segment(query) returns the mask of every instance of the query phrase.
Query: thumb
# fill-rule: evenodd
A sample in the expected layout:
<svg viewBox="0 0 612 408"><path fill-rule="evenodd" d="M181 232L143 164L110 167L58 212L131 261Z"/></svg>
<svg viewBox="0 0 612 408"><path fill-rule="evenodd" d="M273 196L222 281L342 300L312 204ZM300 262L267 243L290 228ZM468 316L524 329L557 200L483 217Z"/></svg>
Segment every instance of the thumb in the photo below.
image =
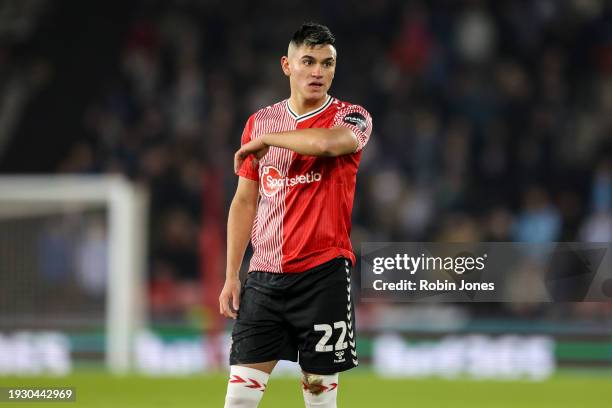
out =
<svg viewBox="0 0 612 408"><path fill-rule="evenodd" d="M240 299L239 293L237 291L233 291L232 294L233 302L233 306L234 310L238 310L239 309Z"/></svg>

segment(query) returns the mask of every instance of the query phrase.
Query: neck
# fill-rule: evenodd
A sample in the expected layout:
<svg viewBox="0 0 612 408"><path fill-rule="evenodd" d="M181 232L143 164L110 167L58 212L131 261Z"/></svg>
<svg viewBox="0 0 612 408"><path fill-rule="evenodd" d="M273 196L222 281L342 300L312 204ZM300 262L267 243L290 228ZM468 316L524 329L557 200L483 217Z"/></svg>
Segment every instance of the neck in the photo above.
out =
<svg viewBox="0 0 612 408"><path fill-rule="evenodd" d="M312 100L307 100L300 96L295 94L292 94L289 99L289 103L292 110L298 115L302 115L311 111L315 110L320 107L326 102L328 98L327 93L323 98Z"/></svg>

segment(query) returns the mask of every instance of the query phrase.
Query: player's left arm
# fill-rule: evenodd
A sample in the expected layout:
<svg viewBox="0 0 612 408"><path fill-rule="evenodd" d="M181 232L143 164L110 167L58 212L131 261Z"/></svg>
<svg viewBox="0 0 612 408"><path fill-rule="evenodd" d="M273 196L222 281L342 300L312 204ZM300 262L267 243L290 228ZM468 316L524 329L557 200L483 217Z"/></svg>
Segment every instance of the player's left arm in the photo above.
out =
<svg viewBox="0 0 612 408"><path fill-rule="evenodd" d="M332 157L354 153L362 149L368 142L372 128L372 120L368 112L360 106L350 105L339 111L331 128L312 128L265 134L244 145L235 153L234 167L239 168L249 155L253 155L256 161L266 154L270 146L288 149L303 155Z"/></svg>
<svg viewBox="0 0 612 408"><path fill-rule="evenodd" d="M266 134L245 144L235 153L234 162L235 171L238 171L247 157L252 154L255 158L255 162L265 155L271 146L288 149L302 155L335 157L356 152L359 146L357 138L351 129L344 127L337 127L333 128L313 128Z"/></svg>
<svg viewBox="0 0 612 408"><path fill-rule="evenodd" d="M262 141L265 145L289 149L299 154L315 156L333 157L353 153L357 150L358 146L357 139L352 130L348 128L339 126L332 128L311 128L277 133L263 134Z"/></svg>

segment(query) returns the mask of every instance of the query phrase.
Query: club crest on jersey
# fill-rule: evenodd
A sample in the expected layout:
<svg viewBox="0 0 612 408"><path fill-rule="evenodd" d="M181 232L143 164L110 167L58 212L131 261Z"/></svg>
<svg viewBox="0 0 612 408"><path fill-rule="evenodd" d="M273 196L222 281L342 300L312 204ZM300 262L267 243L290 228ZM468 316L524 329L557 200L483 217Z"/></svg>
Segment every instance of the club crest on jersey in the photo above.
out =
<svg viewBox="0 0 612 408"><path fill-rule="evenodd" d="M321 173L311 171L305 174L297 175L291 178L285 176L275 167L271 165L266 165L261 168L260 184L262 193L268 197L272 197L283 187L292 187L301 184L308 184L321 181L322 177Z"/></svg>

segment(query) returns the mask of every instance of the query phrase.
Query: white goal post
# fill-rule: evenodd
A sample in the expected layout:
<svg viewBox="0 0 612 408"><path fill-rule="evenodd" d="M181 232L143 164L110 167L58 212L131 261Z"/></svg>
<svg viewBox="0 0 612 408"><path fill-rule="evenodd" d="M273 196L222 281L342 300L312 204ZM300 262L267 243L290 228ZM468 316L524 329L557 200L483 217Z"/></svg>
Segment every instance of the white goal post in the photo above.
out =
<svg viewBox="0 0 612 408"><path fill-rule="evenodd" d="M105 327L106 336L105 353L106 366L114 373L120 374L127 373L133 366L133 337L143 328L145 312L144 308L146 283L145 279L148 211L148 196L146 191L120 176L97 175L78 176L66 175L48 175L32 176L13 175L0 177L0 219L25 217L36 214L56 213L67 207L86 208L94 206L105 206L107 216L108 268L106 286Z"/></svg>

